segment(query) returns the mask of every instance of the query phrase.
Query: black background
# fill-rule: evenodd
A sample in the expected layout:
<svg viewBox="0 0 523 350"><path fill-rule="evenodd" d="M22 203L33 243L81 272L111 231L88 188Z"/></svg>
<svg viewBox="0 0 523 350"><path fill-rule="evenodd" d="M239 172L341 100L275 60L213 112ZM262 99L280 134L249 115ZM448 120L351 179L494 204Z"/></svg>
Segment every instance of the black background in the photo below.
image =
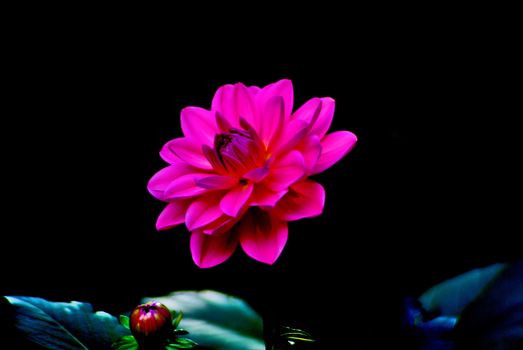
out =
<svg viewBox="0 0 523 350"><path fill-rule="evenodd" d="M415 296L433 284L471 268L522 256L517 236L522 232L518 209L519 195L520 136L513 122L521 117L508 107L517 97L505 56L456 44L416 49L395 45L315 63L260 63L238 58L228 63L182 63L160 49L134 56L109 56L104 50L88 52L81 49L57 55L51 50L33 50L9 68L12 76L6 95L9 105L2 130L3 194L0 293L5 295L26 294L57 300L83 300L93 303L96 308L115 313L130 309L143 296L162 295L174 290L215 289L242 297L265 317L267 326L281 323L306 328L329 344L343 336L351 344L392 343L397 335L402 297ZM331 130L351 130L360 138L354 150L338 164L316 177L328 193L323 216L291 223L289 243L274 267L253 261L238 249L232 259L214 269L202 270L193 265L188 244L189 235L183 227L158 234L153 224L164 205L146 192L147 180L165 165L157 154L164 143L180 135L179 112L185 105L208 107L218 86L237 82L261 86L283 78L293 79L295 91L295 108L314 96L330 96L336 100L336 114Z"/></svg>

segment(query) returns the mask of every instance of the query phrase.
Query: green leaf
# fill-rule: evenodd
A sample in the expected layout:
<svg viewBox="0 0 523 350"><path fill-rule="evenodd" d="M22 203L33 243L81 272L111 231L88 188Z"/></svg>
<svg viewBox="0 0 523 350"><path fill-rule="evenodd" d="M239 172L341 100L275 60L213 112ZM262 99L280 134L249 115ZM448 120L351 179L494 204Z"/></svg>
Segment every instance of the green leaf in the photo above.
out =
<svg viewBox="0 0 523 350"><path fill-rule="evenodd" d="M119 339L114 343L112 344L112 348L115 350L134 350L139 348L138 344L133 336L129 335L130 336L124 336Z"/></svg>
<svg viewBox="0 0 523 350"><path fill-rule="evenodd" d="M265 345L263 339L263 323L261 317L247 304L243 300L214 291L189 292L175 292L165 297L145 298L143 302L155 300L167 306L172 310L183 310L184 317L179 325L190 332L188 336L202 347L215 350L265 350Z"/></svg>
<svg viewBox="0 0 523 350"><path fill-rule="evenodd" d="M183 338L177 338L175 341L170 344L169 345L169 346L174 347L178 349L191 349L197 346L198 344L193 341L189 339Z"/></svg>
<svg viewBox="0 0 523 350"><path fill-rule="evenodd" d="M490 266L473 270L443 282L427 290L419 299L425 310L448 316L459 316L465 307L478 297L508 266L505 264L495 264Z"/></svg>
<svg viewBox="0 0 523 350"><path fill-rule="evenodd" d="M174 313L173 318L172 324L174 329L177 329L179 324L183 318L183 313L181 310L180 312Z"/></svg>
<svg viewBox="0 0 523 350"><path fill-rule="evenodd" d="M104 312L98 312L94 313L91 305L74 301L69 303L59 302L50 302L40 298L26 297L11 297L5 297L13 308L15 319L15 327L27 340L31 344L49 349L59 349L70 350L83 349L111 349L111 344L130 332L118 323L117 318Z"/></svg>
<svg viewBox="0 0 523 350"><path fill-rule="evenodd" d="M130 329L129 322L129 317L128 317L124 315L120 315L119 318L120 324L124 327L128 329Z"/></svg>

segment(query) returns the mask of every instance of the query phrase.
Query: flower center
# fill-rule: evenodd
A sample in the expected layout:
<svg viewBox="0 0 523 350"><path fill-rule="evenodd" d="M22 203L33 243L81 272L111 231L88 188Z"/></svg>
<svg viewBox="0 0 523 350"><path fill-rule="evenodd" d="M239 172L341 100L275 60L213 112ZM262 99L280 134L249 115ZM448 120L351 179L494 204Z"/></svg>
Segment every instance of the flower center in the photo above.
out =
<svg viewBox="0 0 523 350"><path fill-rule="evenodd" d="M253 131L242 130L230 127L229 132L216 135L214 141L214 147L219 160L226 170L233 172L240 175L263 164L263 149L258 141L257 136L253 134Z"/></svg>

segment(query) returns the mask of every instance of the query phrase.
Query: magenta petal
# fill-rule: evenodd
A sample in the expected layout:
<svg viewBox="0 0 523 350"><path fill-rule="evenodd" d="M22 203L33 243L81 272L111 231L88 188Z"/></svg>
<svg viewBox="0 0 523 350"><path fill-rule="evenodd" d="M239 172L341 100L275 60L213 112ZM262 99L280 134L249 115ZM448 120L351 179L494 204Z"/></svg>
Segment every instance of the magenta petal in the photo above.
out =
<svg viewBox="0 0 523 350"><path fill-rule="evenodd" d="M248 172L243 175L243 178L250 180L255 183L257 183L261 181L268 175L269 171L268 165L264 165L264 166L257 168L254 169Z"/></svg>
<svg viewBox="0 0 523 350"><path fill-rule="evenodd" d="M228 176L213 175L211 176L204 177L196 181L196 185L203 188L212 190L219 189L227 189L232 187L238 183L238 179L234 177Z"/></svg>
<svg viewBox="0 0 523 350"><path fill-rule="evenodd" d="M216 93L212 101L212 105L211 110L213 113L218 112L220 113L222 117L226 119L229 124L233 127L238 127L238 115L237 106L235 102L235 89L234 85L228 84L219 88Z"/></svg>
<svg viewBox="0 0 523 350"><path fill-rule="evenodd" d="M215 171L221 174L226 174L227 172L223 166L215 150L210 147L206 145L202 145L202 151L204 155Z"/></svg>
<svg viewBox="0 0 523 350"><path fill-rule="evenodd" d="M206 235L196 231L191 234L190 246L193 259L196 265L202 268L209 268L222 263L228 259L234 252L238 244L238 239L235 232L228 232L221 235Z"/></svg>
<svg viewBox="0 0 523 350"><path fill-rule="evenodd" d="M255 102L255 94L250 91L247 87L241 83L235 84L235 92L238 116L238 118L242 117L251 124L256 118L257 114L257 110Z"/></svg>
<svg viewBox="0 0 523 350"><path fill-rule="evenodd" d="M185 138L178 138L173 140L172 140L165 144L160 153L161 157L168 163L178 163L182 160L191 165L201 169L212 169L212 167L204 155L201 146Z"/></svg>
<svg viewBox="0 0 523 350"><path fill-rule="evenodd" d="M247 203L247 202L251 195L253 190L253 185L254 184L250 183L246 185L239 185L234 188L226 194L223 198L220 203L220 207L223 212L224 213L232 217L236 217L241 211Z"/></svg>
<svg viewBox="0 0 523 350"><path fill-rule="evenodd" d="M318 160L321 155L322 149L321 143L319 137L315 135L313 135L304 139L304 140L300 145L300 151L303 155L306 169L309 174L316 164Z"/></svg>
<svg viewBox="0 0 523 350"><path fill-rule="evenodd" d="M281 198L288 192L287 189L280 191L273 191L262 184L255 184L253 192L251 196L251 201L250 206L258 206L264 208L270 208L274 207Z"/></svg>
<svg viewBox="0 0 523 350"><path fill-rule="evenodd" d="M250 257L261 262L272 265L280 255L286 243L288 235L288 230L287 223L258 208L252 208L240 222L238 228L240 236L240 242L243 249Z"/></svg>
<svg viewBox="0 0 523 350"><path fill-rule="evenodd" d="M185 222L185 213L190 202L186 200L177 200L169 203L164 209L159 216L157 220L156 225L157 230L166 230L174 227Z"/></svg>
<svg viewBox="0 0 523 350"><path fill-rule="evenodd" d="M316 174L325 170L337 162L353 148L358 138L352 133L348 131L338 131L325 136L321 142L322 148L322 153L311 173L312 174Z"/></svg>
<svg viewBox="0 0 523 350"><path fill-rule="evenodd" d="M171 182L164 192L164 199L173 199L191 197L197 196L209 190L202 187L197 186L196 182L201 178L209 176L209 174L201 173L192 173L182 176L178 177L177 179Z"/></svg>
<svg viewBox="0 0 523 350"><path fill-rule="evenodd" d="M263 117L259 118L257 131L259 136L266 146L270 144L272 139L274 138L278 140L278 136L282 131L284 120L284 99L280 96L274 96L268 100L264 109Z"/></svg>
<svg viewBox="0 0 523 350"><path fill-rule="evenodd" d="M313 124L310 133L318 136L321 138L326 134L331 125L333 119L335 108L335 103L334 99L328 97L326 98L322 98L321 101L322 105L321 110Z"/></svg>
<svg viewBox="0 0 523 350"><path fill-rule="evenodd" d="M308 123L310 123L313 116L321 101L320 98L312 98L304 104L297 110L296 110L292 116L292 119L300 119L305 121Z"/></svg>
<svg viewBox="0 0 523 350"><path fill-rule="evenodd" d="M220 200L224 193L217 193L213 192L202 196L198 198L191 203L186 211L185 220L186 225L189 231L192 231L200 228L214 221L223 215L219 205Z"/></svg>
<svg viewBox="0 0 523 350"><path fill-rule="evenodd" d="M270 146L270 150L275 154L283 154L288 152L295 148L303 139L307 134L309 128L309 124L305 121L300 119L294 119L289 122L281 132L280 136L277 140L273 140Z"/></svg>
<svg viewBox="0 0 523 350"><path fill-rule="evenodd" d="M220 131L225 132L229 132L229 131L232 127L232 126L229 122L223 115L220 111L216 111L215 114L215 118L216 124L218 127Z"/></svg>
<svg viewBox="0 0 523 350"><path fill-rule="evenodd" d="M258 108L263 108L269 99L275 96L282 96L284 103L284 109L285 119L289 118L292 112L293 105L294 99L292 82L286 78L275 83L268 85L258 92L256 96Z"/></svg>
<svg viewBox="0 0 523 350"><path fill-rule="evenodd" d="M169 185L178 178L184 175L196 172L197 169L184 163L179 164L171 165L158 171L149 181L147 187L150 193L155 197L161 200L165 200L164 192Z"/></svg>
<svg viewBox="0 0 523 350"><path fill-rule="evenodd" d="M211 112L207 110L197 107L187 107L181 111L181 125L184 135L190 140L200 144L205 144L212 145L214 140L214 136L218 133L218 129L214 117L211 117Z"/></svg>
<svg viewBox="0 0 523 350"><path fill-rule="evenodd" d="M325 191L321 185L311 180L305 180L293 185L285 196L277 204L272 213L284 221L292 221L320 215L323 211L325 200Z"/></svg>
<svg viewBox="0 0 523 350"><path fill-rule="evenodd" d="M269 175L264 179L263 183L273 191L277 192L285 189L303 177L306 173L304 159L300 152L296 151L292 151L278 160L275 160L271 166Z"/></svg>

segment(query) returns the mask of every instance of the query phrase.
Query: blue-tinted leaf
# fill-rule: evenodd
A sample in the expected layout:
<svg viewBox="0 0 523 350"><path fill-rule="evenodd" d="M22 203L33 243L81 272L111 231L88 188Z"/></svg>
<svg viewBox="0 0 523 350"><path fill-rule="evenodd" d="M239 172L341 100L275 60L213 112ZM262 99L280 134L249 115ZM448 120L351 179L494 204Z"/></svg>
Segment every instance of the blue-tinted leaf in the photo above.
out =
<svg viewBox="0 0 523 350"><path fill-rule="evenodd" d="M457 349L492 350L523 350L523 261L515 264L504 272L487 291L464 310L456 326L455 332Z"/></svg>
<svg viewBox="0 0 523 350"><path fill-rule="evenodd" d="M72 302L68 303L58 302L50 302L40 298L26 297L6 297L7 301L12 305L16 328L30 344L34 344L47 349L111 349L111 344L122 336L129 334L129 331L119 324L117 318L104 312L93 313L92 305L86 303Z"/></svg>
<svg viewBox="0 0 523 350"><path fill-rule="evenodd" d="M263 323L261 317L247 304L243 300L214 291L203 291L199 292L175 292L165 297L147 298L142 302L153 300L161 302L172 310L183 311L184 317L179 326L189 331L188 337L204 348L216 350L265 350L265 345L263 339Z"/></svg>
<svg viewBox="0 0 523 350"><path fill-rule="evenodd" d="M424 309L430 313L436 313L449 316L456 316L460 315L464 308L475 299L507 268L507 264L496 264L483 268L479 268L445 281L427 290L419 299Z"/></svg>

